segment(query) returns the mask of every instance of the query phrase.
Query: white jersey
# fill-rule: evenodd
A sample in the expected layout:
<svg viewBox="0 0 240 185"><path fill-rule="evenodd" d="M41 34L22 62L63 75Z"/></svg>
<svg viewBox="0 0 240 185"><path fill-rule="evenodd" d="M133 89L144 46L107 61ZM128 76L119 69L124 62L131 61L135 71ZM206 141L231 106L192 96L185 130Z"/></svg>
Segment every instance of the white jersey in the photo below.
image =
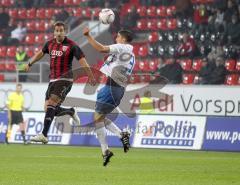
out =
<svg viewBox="0 0 240 185"><path fill-rule="evenodd" d="M122 86L125 86L127 82L128 76L131 75L132 72L135 64L135 57L133 51L133 46L129 44L112 44L114 45L109 45L110 50L109 55L104 64L101 68L100 71L105 74L105 75L110 77L117 83Z"/></svg>

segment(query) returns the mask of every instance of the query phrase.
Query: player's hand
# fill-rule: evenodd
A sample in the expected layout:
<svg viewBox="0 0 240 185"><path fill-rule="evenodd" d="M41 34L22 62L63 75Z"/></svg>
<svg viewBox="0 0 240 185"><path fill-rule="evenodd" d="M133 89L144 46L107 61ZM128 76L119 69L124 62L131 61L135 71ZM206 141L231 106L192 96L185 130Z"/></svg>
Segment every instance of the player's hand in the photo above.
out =
<svg viewBox="0 0 240 185"><path fill-rule="evenodd" d="M30 68L30 67L27 63L24 68L25 72L29 72Z"/></svg>
<svg viewBox="0 0 240 185"><path fill-rule="evenodd" d="M89 36L89 33L90 31L88 27L85 27L83 30L83 35L88 36Z"/></svg>

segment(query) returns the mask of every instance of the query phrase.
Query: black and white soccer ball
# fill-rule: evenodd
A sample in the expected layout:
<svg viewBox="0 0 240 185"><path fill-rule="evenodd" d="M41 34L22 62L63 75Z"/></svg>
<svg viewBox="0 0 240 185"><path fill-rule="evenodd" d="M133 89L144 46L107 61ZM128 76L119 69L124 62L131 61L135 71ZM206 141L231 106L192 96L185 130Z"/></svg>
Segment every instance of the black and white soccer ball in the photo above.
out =
<svg viewBox="0 0 240 185"><path fill-rule="evenodd" d="M110 9L109 9L105 8L107 9L102 9L99 13L99 21L104 24L110 24L114 21L115 17L115 16L114 12Z"/></svg>

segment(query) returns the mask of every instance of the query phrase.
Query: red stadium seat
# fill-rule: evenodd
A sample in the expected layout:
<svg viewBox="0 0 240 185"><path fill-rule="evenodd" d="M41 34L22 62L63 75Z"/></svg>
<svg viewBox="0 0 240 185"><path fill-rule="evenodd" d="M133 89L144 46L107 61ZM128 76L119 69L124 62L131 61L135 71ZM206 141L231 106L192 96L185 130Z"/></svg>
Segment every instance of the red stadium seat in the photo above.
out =
<svg viewBox="0 0 240 185"><path fill-rule="evenodd" d="M81 5L79 4L83 1L81 0L73 0L72 4L73 2L73 5Z"/></svg>
<svg viewBox="0 0 240 185"><path fill-rule="evenodd" d="M140 61L136 61L134 67L133 72L140 71L139 62Z"/></svg>
<svg viewBox="0 0 240 185"><path fill-rule="evenodd" d="M46 9L45 10L45 18L50 19L53 17L54 13L54 9L50 8Z"/></svg>
<svg viewBox="0 0 240 185"><path fill-rule="evenodd" d="M64 0L55 0L54 3L56 6L64 6Z"/></svg>
<svg viewBox="0 0 240 185"><path fill-rule="evenodd" d="M150 78L151 80L150 75L151 74L146 74L144 75L140 75L140 83L146 83L150 82Z"/></svg>
<svg viewBox="0 0 240 185"><path fill-rule="evenodd" d="M17 18L18 16L18 10L16 9L9 9L9 11L8 12L10 17L13 18Z"/></svg>
<svg viewBox="0 0 240 185"><path fill-rule="evenodd" d="M183 82L181 83L188 85L189 84L193 84L194 82L195 75L193 74L183 74Z"/></svg>
<svg viewBox="0 0 240 185"><path fill-rule="evenodd" d="M174 15L176 11L176 7L174 6L169 6L166 10L167 17L168 16L173 16Z"/></svg>
<svg viewBox="0 0 240 185"><path fill-rule="evenodd" d="M74 5L73 4L73 0L64 0L64 4L68 6Z"/></svg>
<svg viewBox="0 0 240 185"><path fill-rule="evenodd" d="M151 43L157 42L159 40L159 36L158 32L151 32L149 36L148 37L148 41Z"/></svg>
<svg viewBox="0 0 240 185"><path fill-rule="evenodd" d="M14 46L9 47L7 49L7 53L5 54L9 57L15 57L16 53L16 47Z"/></svg>
<svg viewBox="0 0 240 185"><path fill-rule="evenodd" d="M230 74L232 75L227 75L226 78L225 84L228 85L238 85L239 77L239 75L237 74Z"/></svg>
<svg viewBox="0 0 240 185"><path fill-rule="evenodd" d="M0 82L4 82L5 80L4 74L0 74Z"/></svg>
<svg viewBox="0 0 240 185"><path fill-rule="evenodd" d="M151 72L155 72L157 69L158 65L158 61L156 60L152 60L150 61L149 62L149 69Z"/></svg>
<svg viewBox="0 0 240 185"><path fill-rule="evenodd" d="M164 17L168 16L167 15L166 8L165 6L161 6L157 8L156 11L157 16Z"/></svg>
<svg viewBox="0 0 240 185"><path fill-rule="evenodd" d="M145 6L141 6L137 8L137 12L141 18L142 17L143 17L147 15L147 8Z"/></svg>
<svg viewBox="0 0 240 185"><path fill-rule="evenodd" d="M45 27L46 21L42 21L44 20L36 22L36 26L35 24L36 28L36 30L39 31L43 32L47 29Z"/></svg>
<svg viewBox="0 0 240 185"><path fill-rule="evenodd" d="M74 16L79 17L83 16L82 15L82 8L76 8L78 9L74 9L73 12Z"/></svg>
<svg viewBox="0 0 240 185"><path fill-rule="evenodd" d="M94 8L93 10L92 8L92 13L93 17L96 17L94 18L98 17L99 13L101 10L100 8Z"/></svg>
<svg viewBox="0 0 240 185"><path fill-rule="evenodd" d="M7 47L5 46L0 46L0 57L6 57L7 51Z"/></svg>
<svg viewBox="0 0 240 185"><path fill-rule="evenodd" d="M35 36L35 43L39 44L43 44L45 41L45 34L39 34Z"/></svg>
<svg viewBox="0 0 240 185"><path fill-rule="evenodd" d="M177 27L177 19L173 18L171 20L170 18L167 22L167 26L169 30L175 30Z"/></svg>
<svg viewBox="0 0 240 185"><path fill-rule="evenodd" d="M27 12L27 18L30 19L35 19L36 17L36 9L34 8L30 8L32 9L28 9Z"/></svg>
<svg viewBox="0 0 240 185"><path fill-rule="evenodd" d="M32 57L34 54L33 48L31 47L25 47L24 49L29 57Z"/></svg>
<svg viewBox="0 0 240 185"><path fill-rule="evenodd" d="M163 30L167 30L167 23L166 19L160 19L159 21L158 19L157 27L158 29Z"/></svg>
<svg viewBox="0 0 240 185"><path fill-rule="evenodd" d="M145 19L141 19L137 21L137 29L140 30L147 30L147 22L149 22Z"/></svg>
<svg viewBox="0 0 240 185"><path fill-rule="evenodd" d="M5 71L6 70L5 65L5 60L0 60L0 71Z"/></svg>
<svg viewBox="0 0 240 185"><path fill-rule="evenodd" d="M14 5L14 0L2 0L1 3L2 6L5 7L10 7Z"/></svg>
<svg viewBox="0 0 240 185"><path fill-rule="evenodd" d="M133 84L138 83L140 82L140 78L139 75L131 75L131 77L129 79L129 83Z"/></svg>
<svg viewBox="0 0 240 185"><path fill-rule="evenodd" d="M155 19L153 19L147 23L147 28L150 30L154 31L158 30L157 25L157 20Z"/></svg>
<svg viewBox="0 0 240 185"><path fill-rule="evenodd" d="M202 67L202 59L195 59L193 62L192 69L195 71L200 71Z"/></svg>
<svg viewBox="0 0 240 185"><path fill-rule="evenodd" d="M232 59L229 59L225 61L225 66L228 71L232 72L236 70L236 60Z"/></svg>
<svg viewBox="0 0 240 185"><path fill-rule="evenodd" d="M148 54L148 49L146 45L144 45L140 47L138 53L139 56L142 57L146 57Z"/></svg>
<svg viewBox="0 0 240 185"><path fill-rule="evenodd" d="M92 14L91 8L84 8L82 11L82 16L89 19L91 18Z"/></svg>
<svg viewBox="0 0 240 185"><path fill-rule="evenodd" d="M14 60L9 60L6 62L6 66L5 66L7 71L11 72L15 72L16 70L16 65Z"/></svg>
<svg viewBox="0 0 240 185"><path fill-rule="evenodd" d="M139 44L134 44L133 47L133 52L137 57L138 55L138 53L140 46Z"/></svg>
<svg viewBox="0 0 240 185"><path fill-rule="evenodd" d="M236 65L236 69L239 73L240 71L240 60L237 60Z"/></svg>
<svg viewBox="0 0 240 185"><path fill-rule="evenodd" d="M180 63L183 69L183 70L187 71L191 71L192 67L192 60L190 59L182 59L184 60L180 60Z"/></svg>
<svg viewBox="0 0 240 185"><path fill-rule="evenodd" d="M19 9L18 12L18 18L21 19L26 19L27 15L27 9Z"/></svg>
<svg viewBox="0 0 240 185"><path fill-rule="evenodd" d="M46 18L45 15L45 9L43 8L41 8L37 10L36 13L37 18L41 19L45 19Z"/></svg>
<svg viewBox="0 0 240 185"><path fill-rule="evenodd" d="M154 6L150 6L147 10L147 16L152 17L153 17L157 16L156 11L156 7Z"/></svg>
<svg viewBox="0 0 240 185"><path fill-rule="evenodd" d="M35 34L28 34L25 38L25 43L31 45L35 44Z"/></svg>
<svg viewBox="0 0 240 185"><path fill-rule="evenodd" d="M35 31L36 30L36 26L35 28L36 22L34 21L27 21L26 23L26 27L28 31Z"/></svg>

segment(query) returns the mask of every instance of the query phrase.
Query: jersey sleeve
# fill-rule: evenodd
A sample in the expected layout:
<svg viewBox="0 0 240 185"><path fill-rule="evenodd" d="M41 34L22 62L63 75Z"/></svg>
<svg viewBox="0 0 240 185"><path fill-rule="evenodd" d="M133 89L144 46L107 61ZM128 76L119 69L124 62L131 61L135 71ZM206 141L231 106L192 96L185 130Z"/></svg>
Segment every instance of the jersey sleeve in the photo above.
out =
<svg viewBox="0 0 240 185"><path fill-rule="evenodd" d="M45 53L49 54L49 48L48 50L49 42L46 42L43 48L42 47L42 52Z"/></svg>
<svg viewBox="0 0 240 185"><path fill-rule="evenodd" d="M11 107L12 99L13 94L11 93L8 97L6 103L9 107L10 105Z"/></svg>
<svg viewBox="0 0 240 185"><path fill-rule="evenodd" d="M113 45L109 45L110 51L109 53L114 54L120 53L121 52L123 48L122 49L122 45L118 44L111 44Z"/></svg>
<svg viewBox="0 0 240 185"><path fill-rule="evenodd" d="M80 49L81 48L76 45L75 44L72 48L73 53L73 57L74 55L78 61L79 60L84 57L86 56L84 55L83 51Z"/></svg>

